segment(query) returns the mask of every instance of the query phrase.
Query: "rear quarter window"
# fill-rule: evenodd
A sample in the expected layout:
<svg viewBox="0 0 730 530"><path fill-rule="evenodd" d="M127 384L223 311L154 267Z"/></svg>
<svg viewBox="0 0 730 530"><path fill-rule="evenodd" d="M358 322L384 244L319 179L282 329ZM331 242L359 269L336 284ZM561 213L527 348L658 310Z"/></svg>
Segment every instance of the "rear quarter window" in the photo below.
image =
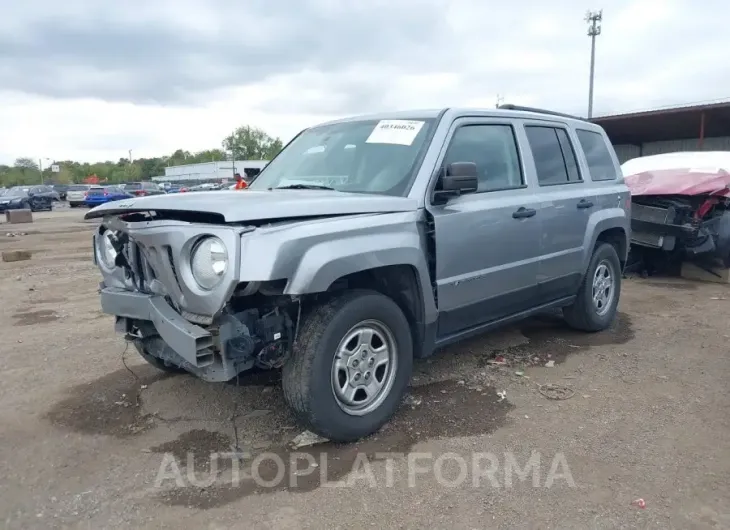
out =
<svg viewBox="0 0 730 530"><path fill-rule="evenodd" d="M604 136L602 134L592 131L577 129L576 133L586 158L592 181L614 180L617 176L616 168Z"/></svg>

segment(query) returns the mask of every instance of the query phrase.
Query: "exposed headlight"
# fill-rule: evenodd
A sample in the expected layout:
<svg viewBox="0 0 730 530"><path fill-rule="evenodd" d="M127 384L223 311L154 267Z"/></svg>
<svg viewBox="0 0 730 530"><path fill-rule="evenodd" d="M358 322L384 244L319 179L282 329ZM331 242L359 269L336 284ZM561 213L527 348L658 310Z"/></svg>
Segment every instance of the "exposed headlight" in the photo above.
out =
<svg viewBox="0 0 730 530"><path fill-rule="evenodd" d="M208 290L212 289L220 283L227 270L228 264L228 254L225 245L222 240L213 236L209 236L198 241L193 248L191 255L191 271L194 279L202 288Z"/></svg>
<svg viewBox="0 0 730 530"><path fill-rule="evenodd" d="M106 230L101 237L99 252L102 260L106 267L110 269L115 267L116 263L117 252L112 241L114 237L112 231Z"/></svg>

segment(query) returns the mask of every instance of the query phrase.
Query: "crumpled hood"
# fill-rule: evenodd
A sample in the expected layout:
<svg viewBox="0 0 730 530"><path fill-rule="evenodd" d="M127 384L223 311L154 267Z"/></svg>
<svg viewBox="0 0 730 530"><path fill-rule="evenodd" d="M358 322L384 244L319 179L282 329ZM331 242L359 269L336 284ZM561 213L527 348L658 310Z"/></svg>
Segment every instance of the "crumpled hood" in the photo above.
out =
<svg viewBox="0 0 730 530"><path fill-rule="evenodd" d="M689 196L707 194L727 196L730 190L730 152L709 152L680 152L634 158L624 163L622 169L625 181L633 196L648 195L685 195Z"/></svg>
<svg viewBox="0 0 730 530"><path fill-rule="evenodd" d="M690 196L708 194L727 196L730 192L730 174L722 169L715 172L709 172L688 168L681 169L669 169L653 171L648 171L624 177L632 196L661 195L685 195Z"/></svg>
<svg viewBox="0 0 730 530"><path fill-rule="evenodd" d="M90 219L113 215L144 211L167 211L211 213L221 215L226 223L234 222L319 216L413 211L417 209L417 202L413 199L373 194L348 193L325 190L281 190L263 191L241 190L222 190L151 196L120 200L95 207L85 215L85 219Z"/></svg>

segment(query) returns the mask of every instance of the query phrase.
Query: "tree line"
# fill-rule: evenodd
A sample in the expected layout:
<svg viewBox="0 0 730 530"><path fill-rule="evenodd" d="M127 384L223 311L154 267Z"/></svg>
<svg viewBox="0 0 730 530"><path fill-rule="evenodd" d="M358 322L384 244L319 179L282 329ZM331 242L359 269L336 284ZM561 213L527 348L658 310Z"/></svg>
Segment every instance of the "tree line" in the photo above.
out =
<svg viewBox="0 0 730 530"><path fill-rule="evenodd" d="M66 184L83 182L86 178L94 175L102 181L113 183L129 182L152 179L152 177L164 175L165 167L178 165L231 160L271 160L282 148L282 142L280 138L271 137L261 129L247 125L238 128L225 138L220 149L212 149L196 152L179 149L170 155L151 158L141 158L131 161L127 158L120 158L117 162L109 161L90 163L67 160L46 161L41 169L42 161L29 157L20 157L10 166L0 164L0 187L46 183ZM52 172L52 163L60 167L58 172Z"/></svg>

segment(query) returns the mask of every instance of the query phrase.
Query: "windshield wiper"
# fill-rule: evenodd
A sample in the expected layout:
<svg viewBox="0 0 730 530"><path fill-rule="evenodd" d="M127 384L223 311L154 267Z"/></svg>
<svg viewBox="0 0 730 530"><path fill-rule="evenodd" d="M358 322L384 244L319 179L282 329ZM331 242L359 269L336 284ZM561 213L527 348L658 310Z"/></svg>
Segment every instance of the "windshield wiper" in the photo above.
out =
<svg viewBox="0 0 730 530"><path fill-rule="evenodd" d="M292 185L281 186L273 188L269 188L269 190L275 189L279 190L280 189L296 189L319 190L328 190L335 191L335 189L331 187L321 185L309 184L290 184Z"/></svg>

